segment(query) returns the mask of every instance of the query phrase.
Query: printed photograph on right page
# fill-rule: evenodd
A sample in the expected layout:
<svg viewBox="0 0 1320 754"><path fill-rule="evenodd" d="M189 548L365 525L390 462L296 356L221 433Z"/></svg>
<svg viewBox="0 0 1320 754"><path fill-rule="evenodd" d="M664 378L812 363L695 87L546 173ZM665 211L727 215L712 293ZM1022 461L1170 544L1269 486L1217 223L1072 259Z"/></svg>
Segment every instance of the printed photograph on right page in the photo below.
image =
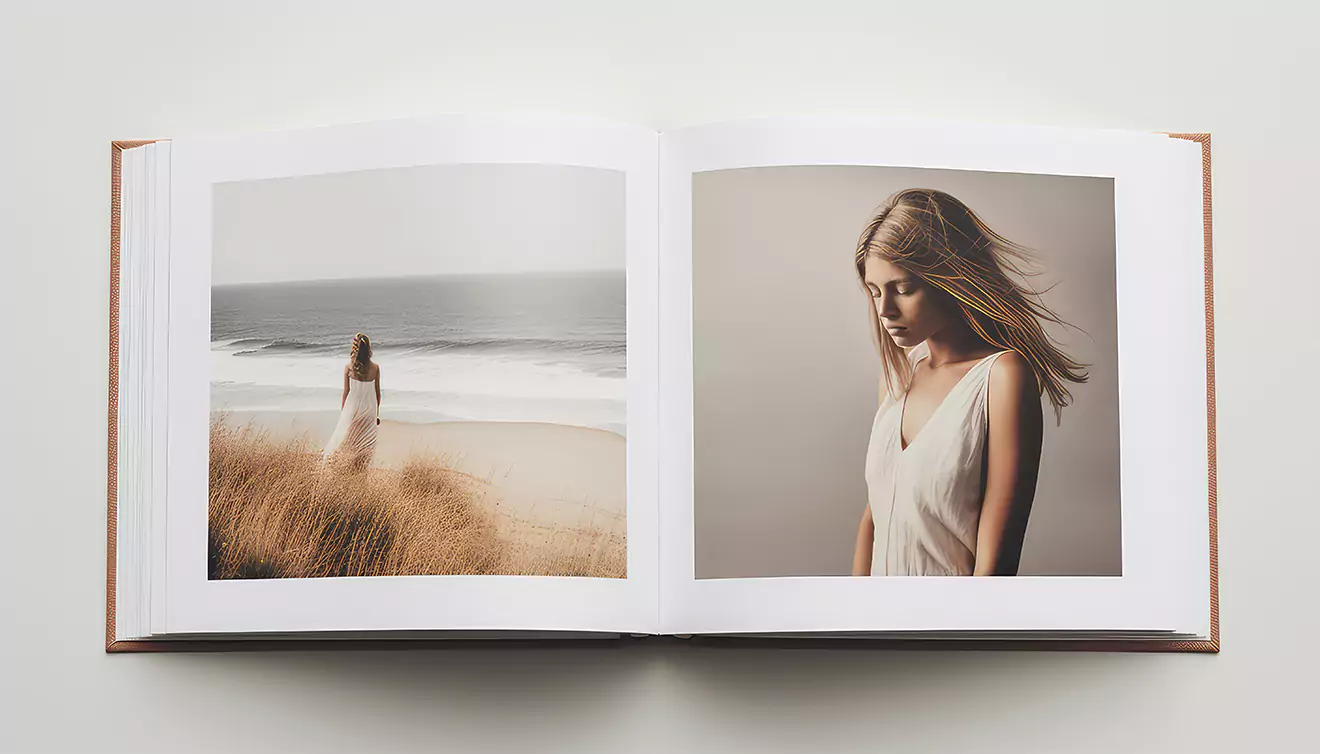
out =
<svg viewBox="0 0 1320 754"><path fill-rule="evenodd" d="M1111 178L861 166L789 166L700 172L693 176L692 327L695 575L699 579L801 576L1122 576L1114 184Z"/></svg>

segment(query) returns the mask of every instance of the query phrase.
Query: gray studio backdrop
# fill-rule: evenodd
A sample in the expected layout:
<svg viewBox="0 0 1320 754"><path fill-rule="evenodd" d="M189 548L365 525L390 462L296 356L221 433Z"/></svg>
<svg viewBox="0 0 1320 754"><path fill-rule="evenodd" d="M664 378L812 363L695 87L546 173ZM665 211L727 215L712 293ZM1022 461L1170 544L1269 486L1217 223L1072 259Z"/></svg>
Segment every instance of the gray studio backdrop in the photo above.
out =
<svg viewBox="0 0 1320 754"><path fill-rule="evenodd" d="M870 428L877 407L880 361L868 337L867 298L859 287L852 262L859 234L878 206L892 193L911 186L944 190L964 201L996 231L1036 251L1043 274L1028 281L1063 319L1083 330L1050 328L1073 357L1089 365L1089 383L1069 386L1075 398L1056 427L1052 407L1043 400L1046 428L1041 470L1020 568L1021 575L1121 575L1114 203L1112 179L1100 178L850 166L799 166L715 171L693 176L693 284L695 573L698 578L849 575L856 532L867 498L863 469Z"/></svg>

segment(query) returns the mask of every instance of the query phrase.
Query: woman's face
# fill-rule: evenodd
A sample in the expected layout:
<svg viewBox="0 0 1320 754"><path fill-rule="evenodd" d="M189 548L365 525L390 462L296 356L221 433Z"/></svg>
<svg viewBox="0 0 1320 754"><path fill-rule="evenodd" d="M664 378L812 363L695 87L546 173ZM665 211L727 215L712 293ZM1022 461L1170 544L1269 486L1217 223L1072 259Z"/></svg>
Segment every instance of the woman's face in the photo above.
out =
<svg viewBox="0 0 1320 754"><path fill-rule="evenodd" d="M881 325L897 345L905 348L915 346L944 329L952 321L944 301L947 297L916 275L886 260L868 254L864 263L864 283L871 296Z"/></svg>

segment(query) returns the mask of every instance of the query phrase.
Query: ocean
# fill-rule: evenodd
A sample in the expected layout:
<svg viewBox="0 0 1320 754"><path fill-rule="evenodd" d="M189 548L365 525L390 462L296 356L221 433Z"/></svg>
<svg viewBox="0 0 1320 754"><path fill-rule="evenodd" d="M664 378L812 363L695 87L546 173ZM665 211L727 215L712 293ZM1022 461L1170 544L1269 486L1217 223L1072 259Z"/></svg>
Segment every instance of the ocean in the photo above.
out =
<svg viewBox="0 0 1320 754"><path fill-rule="evenodd" d="M420 423L440 421L503 421L546 422L604 429L626 436L626 280L624 270L616 271L447 276L269 283L220 286L211 288L212 410L247 412L337 412L352 338L360 331L371 337L375 360L381 367L381 419Z"/></svg>

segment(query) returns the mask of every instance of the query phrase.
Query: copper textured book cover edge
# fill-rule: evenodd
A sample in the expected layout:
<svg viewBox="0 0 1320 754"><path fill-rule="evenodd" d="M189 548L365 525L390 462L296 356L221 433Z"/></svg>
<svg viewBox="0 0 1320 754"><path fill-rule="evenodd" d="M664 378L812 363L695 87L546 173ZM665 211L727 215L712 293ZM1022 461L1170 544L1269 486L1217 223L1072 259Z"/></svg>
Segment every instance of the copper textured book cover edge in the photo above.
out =
<svg viewBox="0 0 1320 754"><path fill-rule="evenodd" d="M1211 133L1170 133L1169 137L1197 142L1201 147L1204 266L1204 299L1206 338L1207 451L1210 607L1211 615L1211 634L1208 641L1178 643L1177 651L1218 653L1220 649L1220 624L1217 502L1217 429L1215 375L1215 343L1212 189Z"/></svg>
<svg viewBox="0 0 1320 754"><path fill-rule="evenodd" d="M1046 641L881 639L834 640L826 639L758 639L710 637L694 637L693 643L738 646L775 646L787 648L858 646L892 649L1025 650L1219 653L1220 645L1217 502L1217 470L1213 274L1211 134L1205 133L1168 133L1169 137L1199 142L1202 151L1204 289L1207 414L1207 455L1211 634L1208 641L1147 642L1143 641ZM117 525L117 427L118 415L119 287L122 151L151 143L155 140L112 141L111 164L108 444L106 627L105 644L106 652L229 651L261 651L293 649L346 649L363 650L459 647L513 648L564 645L582 646L577 640L516 640L447 642L432 640L234 640L116 641L115 624Z"/></svg>

